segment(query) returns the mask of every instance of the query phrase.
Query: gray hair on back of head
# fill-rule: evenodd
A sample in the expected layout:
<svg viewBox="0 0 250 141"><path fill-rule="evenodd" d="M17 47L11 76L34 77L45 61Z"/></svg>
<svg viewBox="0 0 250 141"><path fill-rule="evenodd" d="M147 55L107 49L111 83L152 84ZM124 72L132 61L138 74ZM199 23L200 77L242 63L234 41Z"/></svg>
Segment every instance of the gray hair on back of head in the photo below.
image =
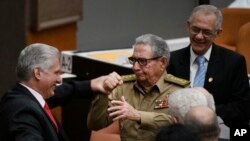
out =
<svg viewBox="0 0 250 141"><path fill-rule="evenodd" d="M208 102L204 94L201 92L195 89L191 88L183 88L185 89L180 89L175 91L168 97L169 113L173 116L178 118L179 122L183 122L185 116L190 109L191 107L198 106L208 106Z"/></svg>

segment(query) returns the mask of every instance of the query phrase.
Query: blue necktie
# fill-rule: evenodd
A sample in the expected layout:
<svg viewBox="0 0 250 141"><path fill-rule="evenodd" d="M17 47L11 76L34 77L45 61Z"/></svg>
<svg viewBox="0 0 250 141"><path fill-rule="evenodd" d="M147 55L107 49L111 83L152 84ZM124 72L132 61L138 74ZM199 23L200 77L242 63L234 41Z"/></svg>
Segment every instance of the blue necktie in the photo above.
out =
<svg viewBox="0 0 250 141"><path fill-rule="evenodd" d="M206 58L203 56L198 56L195 61L197 63L198 67L198 69L195 76L194 80L193 87L203 87L205 78L206 70L205 64Z"/></svg>

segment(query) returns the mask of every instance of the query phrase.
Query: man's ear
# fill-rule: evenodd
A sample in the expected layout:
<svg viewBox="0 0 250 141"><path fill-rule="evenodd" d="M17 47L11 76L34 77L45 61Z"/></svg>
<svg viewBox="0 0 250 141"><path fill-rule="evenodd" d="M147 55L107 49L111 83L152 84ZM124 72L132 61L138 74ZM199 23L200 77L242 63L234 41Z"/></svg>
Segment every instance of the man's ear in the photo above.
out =
<svg viewBox="0 0 250 141"><path fill-rule="evenodd" d="M39 67L35 67L33 71L34 77L39 80L41 79L41 73L42 73L40 68Z"/></svg>
<svg viewBox="0 0 250 141"><path fill-rule="evenodd" d="M221 34L222 30L223 29L219 29L217 32L217 36Z"/></svg>
<svg viewBox="0 0 250 141"><path fill-rule="evenodd" d="M188 20L186 23L186 28L187 32L189 32L190 22Z"/></svg>
<svg viewBox="0 0 250 141"><path fill-rule="evenodd" d="M168 64L168 60L166 56L162 56L160 59L164 67L165 68Z"/></svg>

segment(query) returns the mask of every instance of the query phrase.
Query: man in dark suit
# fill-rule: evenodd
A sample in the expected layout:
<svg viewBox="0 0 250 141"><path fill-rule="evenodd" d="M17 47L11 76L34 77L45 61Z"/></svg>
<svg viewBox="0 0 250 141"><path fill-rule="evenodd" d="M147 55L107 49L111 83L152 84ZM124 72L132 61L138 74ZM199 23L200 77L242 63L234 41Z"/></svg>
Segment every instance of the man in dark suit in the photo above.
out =
<svg viewBox="0 0 250 141"><path fill-rule="evenodd" d="M241 55L237 53L221 47L213 43L214 40L221 31L222 15L219 9L211 5L202 5L195 7L187 22L187 28L191 44L187 47L171 53L171 57L169 65L167 69L169 73L182 78L191 80L191 86L200 86L205 88L214 96L216 107L216 114L221 117L227 126L242 125L248 125L249 119L247 115L247 108L249 85L245 58ZM199 57L205 58L203 64L199 65L197 59ZM205 75L202 79L201 71Z"/></svg>
<svg viewBox="0 0 250 141"><path fill-rule="evenodd" d="M3 96L0 105L0 140L3 141L64 141L68 140L61 127L55 120L50 111L47 105L51 107L66 103L66 102L75 97L89 97L93 95L93 92L100 92L109 93L113 88L122 83L121 77L116 73L114 72L108 75L97 78L90 81L73 82L56 86L62 83L62 80L60 76L61 72L60 63L60 52L55 48L51 46L43 44L32 44L22 50L19 57L17 67L17 74L19 82Z"/></svg>

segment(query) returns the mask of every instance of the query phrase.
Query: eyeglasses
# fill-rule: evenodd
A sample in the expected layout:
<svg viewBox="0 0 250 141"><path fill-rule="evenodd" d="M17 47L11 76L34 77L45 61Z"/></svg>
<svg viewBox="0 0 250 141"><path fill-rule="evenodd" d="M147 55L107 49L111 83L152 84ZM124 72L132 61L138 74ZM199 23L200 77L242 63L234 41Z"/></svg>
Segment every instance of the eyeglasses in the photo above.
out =
<svg viewBox="0 0 250 141"><path fill-rule="evenodd" d="M215 36L217 33L217 31L213 31L206 29L202 29L198 27L194 26L193 25L190 29L192 30L190 30L192 35L193 34L196 35L200 33L200 31L202 31L202 35L205 37L209 38Z"/></svg>
<svg viewBox="0 0 250 141"><path fill-rule="evenodd" d="M146 66L149 60L155 60L162 57L163 56L160 56L151 58L147 59L145 58L141 58L129 57L128 59L130 64L134 64L135 62L139 62L137 63L142 66Z"/></svg>

